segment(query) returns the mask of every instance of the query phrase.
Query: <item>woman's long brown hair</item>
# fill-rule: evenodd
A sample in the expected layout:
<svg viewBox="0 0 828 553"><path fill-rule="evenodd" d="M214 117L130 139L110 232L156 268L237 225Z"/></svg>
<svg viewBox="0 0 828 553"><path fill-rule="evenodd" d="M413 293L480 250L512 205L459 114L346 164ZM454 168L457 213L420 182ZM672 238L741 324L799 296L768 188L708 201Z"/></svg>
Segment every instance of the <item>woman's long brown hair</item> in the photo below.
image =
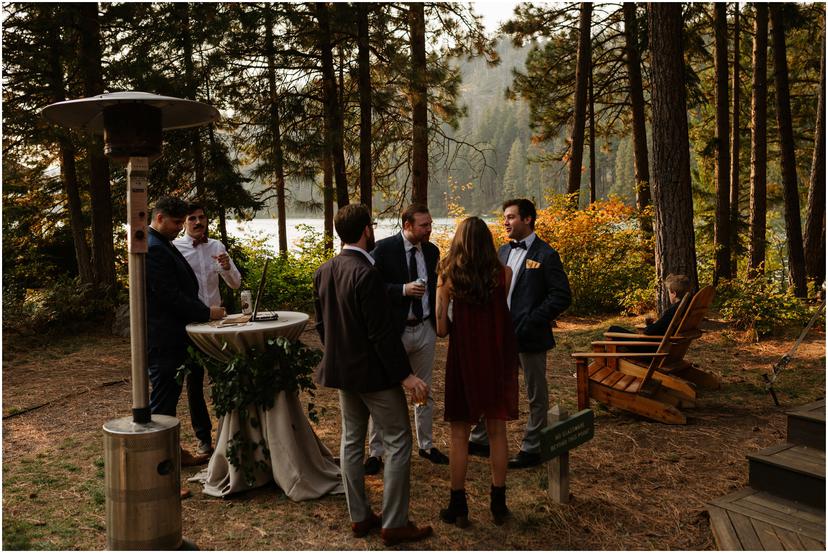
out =
<svg viewBox="0 0 828 553"><path fill-rule="evenodd" d="M491 232L485 222L478 217L469 217L460 223L452 241L449 254L441 261L438 271L444 282L451 281L454 298L472 304L482 304L488 302L492 292L498 285L500 273L503 267L498 258Z"/></svg>

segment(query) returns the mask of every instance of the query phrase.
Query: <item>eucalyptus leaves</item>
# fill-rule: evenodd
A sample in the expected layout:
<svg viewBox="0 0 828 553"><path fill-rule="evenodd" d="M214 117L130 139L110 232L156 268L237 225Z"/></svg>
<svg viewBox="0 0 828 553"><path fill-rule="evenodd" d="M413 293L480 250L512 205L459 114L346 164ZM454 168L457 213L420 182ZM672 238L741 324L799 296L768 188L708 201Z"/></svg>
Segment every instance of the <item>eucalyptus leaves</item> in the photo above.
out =
<svg viewBox="0 0 828 553"><path fill-rule="evenodd" d="M255 415L257 411L248 407L254 406L266 411L272 408L279 392L295 393L306 392L313 398L315 387L312 378L312 373L321 360L321 351L306 346L299 341L292 341L283 337L268 339L263 349L252 347L243 354L236 354L227 362L215 360L192 347L188 347L189 359L178 371L177 380L182 383L192 364L203 366L210 379L213 407L218 418L232 411L236 411L243 422L247 421L254 427L259 427L261 423ZM270 457L265 443L250 441L243 431L235 433L228 445L226 455L231 464L243 473L246 480L252 485L256 469L267 470L267 465L263 460L256 461L256 450L261 446L265 459ZM319 422L314 405L311 401L308 405L308 416L311 421Z"/></svg>

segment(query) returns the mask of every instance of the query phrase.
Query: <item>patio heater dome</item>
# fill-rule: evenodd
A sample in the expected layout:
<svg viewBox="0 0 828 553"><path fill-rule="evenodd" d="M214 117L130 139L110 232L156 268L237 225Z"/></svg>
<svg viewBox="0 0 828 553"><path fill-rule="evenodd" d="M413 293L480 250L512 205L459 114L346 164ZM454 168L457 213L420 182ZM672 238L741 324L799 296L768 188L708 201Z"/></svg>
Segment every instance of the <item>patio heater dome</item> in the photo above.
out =
<svg viewBox="0 0 828 553"><path fill-rule="evenodd" d="M49 105L42 110L43 117L52 122L65 127L74 128L104 135L105 152L110 158L123 159L135 156L154 158L160 155L162 131L200 126L218 120L220 115L216 108L199 102L137 91L107 93L82 99L65 101Z"/></svg>

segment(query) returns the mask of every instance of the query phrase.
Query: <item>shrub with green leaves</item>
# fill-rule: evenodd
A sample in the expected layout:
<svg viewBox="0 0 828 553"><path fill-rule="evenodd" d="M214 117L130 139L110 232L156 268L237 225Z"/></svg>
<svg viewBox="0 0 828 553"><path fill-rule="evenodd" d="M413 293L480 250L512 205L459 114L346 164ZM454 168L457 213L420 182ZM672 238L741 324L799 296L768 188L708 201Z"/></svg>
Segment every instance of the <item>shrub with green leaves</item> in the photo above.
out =
<svg viewBox="0 0 828 553"><path fill-rule="evenodd" d="M4 286L3 301L3 329L13 329L19 332L40 332L70 328L75 328L77 324L102 318L110 315L114 304L98 289L90 285L82 283L79 278L63 276L53 281L46 287L34 289L24 289L13 286Z"/></svg>
<svg viewBox="0 0 828 553"><path fill-rule="evenodd" d="M282 310L301 311L311 313L313 309L313 272L331 256L324 249L323 235L311 226L303 225L299 228L303 233L294 250L283 256L271 254L266 244L267 238L262 236L240 243L238 249L243 254L234 260L244 275L242 288L250 289L255 293L260 280L266 259L271 258L260 306L261 310Z"/></svg>
<svg viewBox="0 0 828 553"><path fill-rule="evenodd" d="M803 301L795 296L790 288L783 289L778 282L774 282L763 276L752 277L743 276L729 281L722 281L717 289L717 297L722 315L732 321L735 328L752 331L757 339L773 334L791 327L804 325L813 313Z"/></svg>

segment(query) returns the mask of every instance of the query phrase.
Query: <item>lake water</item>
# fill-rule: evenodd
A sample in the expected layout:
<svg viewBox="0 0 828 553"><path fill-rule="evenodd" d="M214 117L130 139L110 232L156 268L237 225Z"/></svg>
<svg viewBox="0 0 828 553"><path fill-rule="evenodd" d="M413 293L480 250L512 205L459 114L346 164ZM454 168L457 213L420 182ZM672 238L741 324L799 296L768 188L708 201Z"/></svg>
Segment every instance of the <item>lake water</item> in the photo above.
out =
<svg viewBox="0 0 828 553"><path fill-rule="evenodd" d="M264 237L269 248L275 255L278 251L278 221L274 219L255 219L251 221L238 222L234 220L227 219L227 231L232 237L243 238ZM295 244L297 240L304 234L296 228L304 224L309 226L321 234L324 228L324 221L320 218L286 218L288 249L292 251L296 249ZM401 228L399 219L379 219L375 234L376 240L391 236L399 232ZM433 233L442 232L452 232L456 225L454 218L434 218L433 223ZM334 242L339 243L335 236Z"/></svg>

